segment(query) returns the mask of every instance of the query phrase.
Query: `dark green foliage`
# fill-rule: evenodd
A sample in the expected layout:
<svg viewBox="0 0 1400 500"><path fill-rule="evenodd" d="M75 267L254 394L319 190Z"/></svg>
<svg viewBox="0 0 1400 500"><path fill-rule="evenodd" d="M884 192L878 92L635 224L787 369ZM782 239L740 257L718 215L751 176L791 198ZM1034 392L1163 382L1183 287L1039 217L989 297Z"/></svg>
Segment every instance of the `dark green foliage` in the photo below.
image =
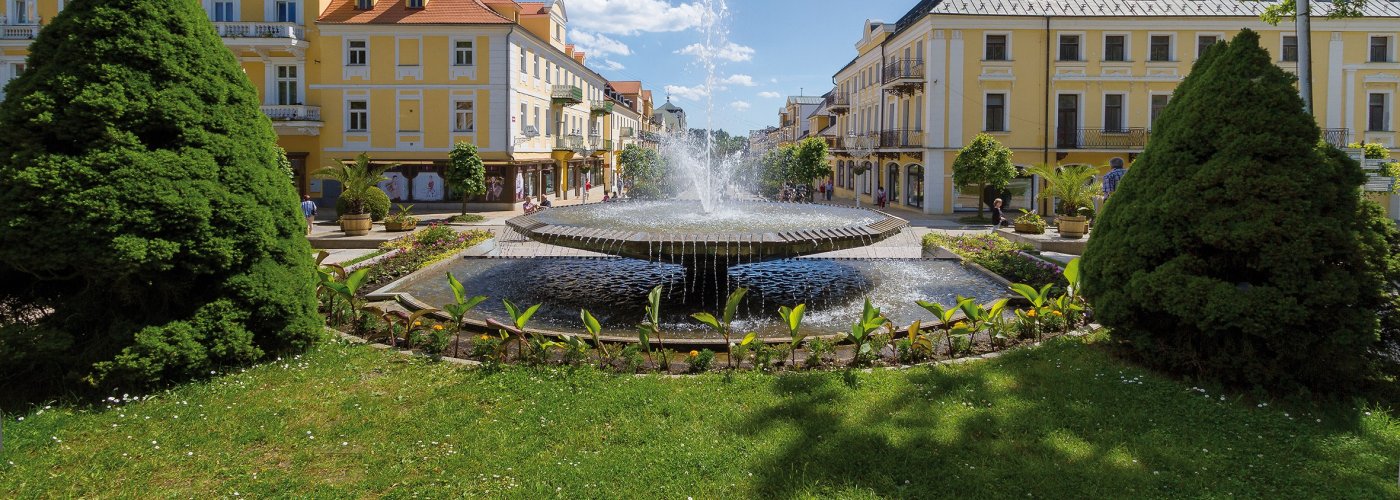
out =
<svg viewBox="0 0 1400 500"><path fill-rule="evenodd" d="M457 142L449 154L450 161L448 167L444 173L445 181L452 192L461 193L463 197L461 211L465 215L467 206L467 201L470 197L486 194L484 163L481 159L476 146L463 142Z"/></svg>
<svg viewBox="0 0 1400 500"><path fill-rule="evenodd" d="M1376 207L1364 201L1358 187L1364 180L1358 164L1330 147L1318 148L1319 128L1303 110L1292 76L1275 66L1253 31L1245 30L1228 44L1216 44L1192 69L1155 125L1152 140L1105 205L1083 259L1084 293L1093 305L1096 317L1146 362L1168 370L1216 378L1228 384L1260 386L1273 390L1345 391L1370 374L1369 354L1378 342L1376 313L1387 252Z"/></svg>
<svg viewBox="0 0 1400 500"><path fill-rule="evenodd" d="M1016 168L1012 162L1012 151L988 134L977 134L969 144L960 150L953 164L953 181L955 186L961 188L977 186L979 197L986 191L986 187L990 186L999 191L1004 190L1017 173ZM978 217L981 217L985 203L978 202Z"/></svg>
<svg viewBox="0 0 1400 500"><path fill-rule="evenodd" d="M622 152L620 159L623 180L628 184L628 197L643 199L659 199L672 194L673 188L667 180L667 172L665 164L656 150L639 146L635 144L628 144Z"/></svg>
<svg viewBox="0 0 1400 500"><path fill-rule="evenodd" d="M390 209L391 201L386 193L380 189L377 188L367 191L365 202L371 215L371 219L375 222L382 221L387 215ZM335 207L337 214L344 214L348 213L349 198L341 196L337 198Z"/></svg>
<svg viewBox="0 0 1400 500"><path fill-rule="evenodd" d="M74 0L41 33L31 47L29 70L8 86L0 118L0 200L0 274L5 302L52 311L40 321L7 323L0 335L0 378L58 383L83 377L104 385L143 385L196 375L227 365L249 363L276 353L304 349L318 337L321 323L315 312L314 273L293 186L279 166L276 138L268 119L260 112L258 96L196 2L155 0Z"/></svg>

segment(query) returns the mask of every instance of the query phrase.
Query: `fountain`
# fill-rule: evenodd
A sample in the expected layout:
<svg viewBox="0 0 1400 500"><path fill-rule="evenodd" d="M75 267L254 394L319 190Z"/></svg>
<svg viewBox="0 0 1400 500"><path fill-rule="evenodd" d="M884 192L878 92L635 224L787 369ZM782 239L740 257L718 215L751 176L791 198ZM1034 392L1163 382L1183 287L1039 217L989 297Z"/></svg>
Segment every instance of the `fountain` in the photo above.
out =
<svg viewBox="0 0 1400 500"><path fill-rule="evenodd" d="M715 158L711 133L700 139L680 134L663 139L660 149L677 185L685 186L681 196L674 200L597 203L554 208L509 219L506 223L512 235L558 248L571 248L611 257L542 257L515 259L468 259L452 263L448 269L472 293L510 299L518 303L544 303L536 318L545 328L578 331L578 309L587 308L614 334L629 332L641 316L647 292L658 284L664 288L663 325L673 335L703 338L707 333L688 317L692 312L720 310L727 295L740 286L750 289L736 326L774 335L782 330L772 322L779 305L809 304L808 324L817 329L843 330L867 297L881 305L892 320L931 319L913 301L926 300L949 304L959 295L990 299L1001 295L1001 284L961 265L956 260L918 259L899 260L812 258L817 254L867 247L899 234L909 225L906 220L876 210L804 203L777 203L744 198L732 184L742 160L737 155ZM443 304L451 297L439 270L404 282L394 293L406 293L426 304ZM727 10L722 0L705 1L706 48L726 44L721 22ZM709 89L715 85L716 62L707 49L701 59ZM483 317L502 317L490 300L475 312ZM707 120L714 115L713 103L707 100Z"/></svg>

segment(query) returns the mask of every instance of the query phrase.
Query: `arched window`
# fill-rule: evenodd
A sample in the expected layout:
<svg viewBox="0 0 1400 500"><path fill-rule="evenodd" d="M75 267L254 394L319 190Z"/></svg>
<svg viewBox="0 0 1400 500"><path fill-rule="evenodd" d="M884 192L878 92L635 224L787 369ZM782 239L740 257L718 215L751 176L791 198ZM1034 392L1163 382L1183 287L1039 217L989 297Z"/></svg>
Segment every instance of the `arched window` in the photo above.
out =
<svg viewBox="0 0 1400 500"><path fill-rule="evenodd" d="M885 181L887 200L893 203L898 203L900 199L899 194L900 193L899 186L900 182L899 167L898 163L891 163L887 165Z"/></svg>
<svg viewBox="0 0 1400 500"><path fill-rule="evenodd" d="M846 172L846 187L854 191L856 187L854 180L855 161L850 161L852 162L848 162Z"/></svg>
<svg viewBox="0 0 1400 500"><path fill-rule="evenodd" d="M873 169L874 165L870 162L866 161L863 166L865 172L862 176L863 180L862 185L863 194L869 195L872 194L875 175L879 175Z"/></svg>
<svg viewBox="0 0 1400 500"><path fill-rule="evenodd" d="M924 196L923 188L924 184L923 171L923 167L917 164L909 166L906 170L906 180L905 184L906 200L906 206L922 208Z"/></svg>
<svg viewBox="0 0 1400 500"><path fill-rule="evenodd" d="M837 161L837 177L836 182L837 186L841 187L845 187L845 173L846 165L844 160Z"/></svg>

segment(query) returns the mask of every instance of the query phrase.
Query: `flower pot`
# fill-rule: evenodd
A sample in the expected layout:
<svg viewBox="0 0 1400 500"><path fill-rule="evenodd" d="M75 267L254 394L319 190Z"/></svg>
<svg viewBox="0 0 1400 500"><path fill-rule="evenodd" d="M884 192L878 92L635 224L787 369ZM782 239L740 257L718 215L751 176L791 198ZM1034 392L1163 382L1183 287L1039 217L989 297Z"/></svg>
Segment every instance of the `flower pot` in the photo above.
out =
<svg viewBox="0 0 1400 500"><path fill-rule="evenodd" d="M394 222L386 221L384 223L386 231L396 232L412 231L416 226L416 221L402 222Z"/></svg>
<svg viewBox="0 0 1400 500"><path fill-rule="evenodd" d="M371 214L348 214L340 216L340 225L343 232L348 236L360 236L367 235L372 228Z"/></svg>
<svg viewBox="0 0 1400 500"><path fill-rule="evenodd" d="M1088 221L1087 217L1079 216L1061 216L1056 219L1058 229L1062 237L1071 238L1080 238L1088 232Z"/></svg>
<svg viewBox="0 0 1400 500"><path fill-rule="evenodd" d="M1043 234L1045 229L1036 224L1026 223L1020 223L1018 222L1013 225L1015 233L1032 234Z"/></svg>

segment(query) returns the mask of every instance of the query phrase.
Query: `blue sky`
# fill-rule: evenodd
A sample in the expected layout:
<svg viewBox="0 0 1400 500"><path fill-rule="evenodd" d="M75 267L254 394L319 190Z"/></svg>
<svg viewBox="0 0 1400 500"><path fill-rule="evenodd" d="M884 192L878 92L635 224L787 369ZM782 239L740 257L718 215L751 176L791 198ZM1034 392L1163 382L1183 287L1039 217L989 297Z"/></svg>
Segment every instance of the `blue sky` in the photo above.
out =
<svg viewBox="0 0 1400 500"><path fill-rule="evenodd" d="M707 116L705 98L706 71L698 56L706 46L714 48L717 84L710 89L714 109L713 126L744 135L750 130L777 124L777 113L787 95L821 95L832 88L832 75L856 55L855 46L866 18L894 22L916 4L918 0L727 0L727 43L705 43L704 16L708 2L718 6L721 0L564 0L570 26L569 41L588 51L588 65L612 80L642 80L660 105L670 88L673 102L686 109L690 127L704 127Z"/></svg>

